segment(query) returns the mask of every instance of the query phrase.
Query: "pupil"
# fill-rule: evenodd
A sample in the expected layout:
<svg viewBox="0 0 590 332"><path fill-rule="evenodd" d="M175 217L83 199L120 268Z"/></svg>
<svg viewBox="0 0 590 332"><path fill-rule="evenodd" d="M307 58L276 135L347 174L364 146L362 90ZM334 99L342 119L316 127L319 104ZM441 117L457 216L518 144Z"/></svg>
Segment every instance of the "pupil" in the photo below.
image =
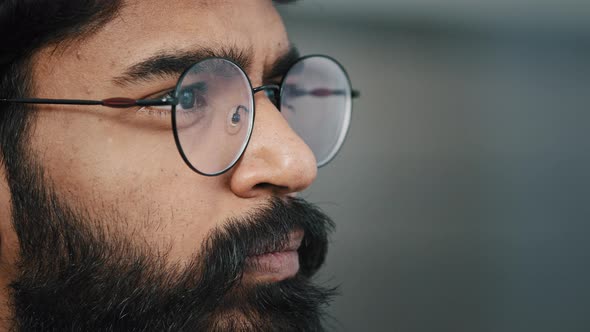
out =
<svg viewBox="0 0 590 332"><path fill-rule="evenodd" d="M237 125L241 120L241 114L240 116L239 111L236 111L232 116L231 120L233 125Z"/></svg>
<svg viewBox="0 0 590 332"><path fill-rule="evenodd" d="M186 90L182 92L181 101L180 100L181 106L185 109L189 109L193 107L194 106L195 98L194 94L193 92L189 90Z"/></svg>

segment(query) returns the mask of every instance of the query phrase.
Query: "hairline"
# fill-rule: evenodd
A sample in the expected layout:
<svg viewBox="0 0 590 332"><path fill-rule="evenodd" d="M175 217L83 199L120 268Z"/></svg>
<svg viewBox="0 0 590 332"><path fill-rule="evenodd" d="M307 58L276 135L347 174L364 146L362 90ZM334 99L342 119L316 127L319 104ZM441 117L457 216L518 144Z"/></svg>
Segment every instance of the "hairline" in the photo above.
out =
<svg viewBox="0 0 590 332"><path fill-rule="evenodd" d="M31 95L35 93L36 78L34 74L37 61L45 49L51 54L63 52L97 33L120 15L122 9L125 5L125 0L116 0L116 4L111 3L112 7L105 5L99 6L103 9L86 20L68 27L63 27L64 31L58 33L54 36L50 36L28 48L24 48L8 61L0 64L0 87L5 87L8 91L1 91L2 95L11 94L15 97L23 97L19 95ZM29 137L29 129L33 124L32 118L35 112L35 108L28 105L15 105L0 106L0 112L4 112L4 116L0 116L0 167L4 167L9 178L10 170L19 165L11 165L13 160L18 164L18 156L28 149L26 142ZM276 4L290 4L299 0L271 0ZM16 129L7 124L11 122L17 124ZM81 33L74 33L78 29Z"/></svg>

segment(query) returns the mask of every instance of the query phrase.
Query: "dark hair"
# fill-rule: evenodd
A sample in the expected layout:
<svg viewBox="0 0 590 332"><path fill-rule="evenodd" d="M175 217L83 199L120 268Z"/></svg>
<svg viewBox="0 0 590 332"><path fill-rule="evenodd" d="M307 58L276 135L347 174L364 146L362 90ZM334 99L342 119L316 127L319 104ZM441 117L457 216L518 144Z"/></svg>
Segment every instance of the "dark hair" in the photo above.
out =
<svg viewBox="0 0 590 332"><path fill-rule="evenodd" d="M58 45L63 42L90 35L114 17L122 5L123 0L3 0L0 6L0 98L16 98L31 95L31 58L40 48L53 44ZM19 151L23 151L26 146L23 142L26 137L27 129L32 108L27 106L7 103L0 103L0 167L3 162L8 172L15 167L19 167ZM274 2L282 4L294 2L298 0L274 0Z"/></svg>
<svg viewBox="0 0 590 332"><path fill-rule="evenodd" d="M16 98L29 95L31 91L30 59L42 47L53 44L58 44L67 40L87 36L111 19L121 6L122 0L4 0L0 5L0 98ZM4 163L8 172L15 167L19 167L19 152L23 142L22 138L26 136L26 130L31 109L27 106L0 103L0 162Z"/></svg>

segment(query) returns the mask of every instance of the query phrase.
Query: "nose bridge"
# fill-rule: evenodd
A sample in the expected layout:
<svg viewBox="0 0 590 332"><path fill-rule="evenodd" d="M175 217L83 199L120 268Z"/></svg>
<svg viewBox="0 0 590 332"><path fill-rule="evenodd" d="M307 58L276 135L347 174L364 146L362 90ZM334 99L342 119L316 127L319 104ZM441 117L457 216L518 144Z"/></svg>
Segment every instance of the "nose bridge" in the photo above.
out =
<svg viewBox="0 0 590 332"><path fill-rule="evenodd" d="M231 184L232 189L238 196L251 197L259 195L271 190L283 194L300 191L308 187L314 180L317 174L317 165L313 153L300 137L292 130L283 115L276 112L277 108L272 105L271 98L259 98L256 102L256 119L250 142L240 161L236 166L232 175ZM253 94L262 91L280 92L280 87L276 85L266 85L253 89Z"/></svg>
<svg viewBox="0 0 590 332"><path fill-rule="evenodd" d="M278 95L280 92L280 86L278 85L264 85L259 87L253 88L253 94L255 94L259 92L264 91L270 90L275 92Z"/></svg>
<svg viewBox="0 0 590 332"><path fill-rule="evenodd" d="M257 94L259 92L263 92L261 91L267 92L267 96L271 102L277 109L277 110L281 111L280 106L280 91L281 89L279 85L264 85L253 89L253 95ZM269 90L270 91L274 94L268 94Z"/></svg>

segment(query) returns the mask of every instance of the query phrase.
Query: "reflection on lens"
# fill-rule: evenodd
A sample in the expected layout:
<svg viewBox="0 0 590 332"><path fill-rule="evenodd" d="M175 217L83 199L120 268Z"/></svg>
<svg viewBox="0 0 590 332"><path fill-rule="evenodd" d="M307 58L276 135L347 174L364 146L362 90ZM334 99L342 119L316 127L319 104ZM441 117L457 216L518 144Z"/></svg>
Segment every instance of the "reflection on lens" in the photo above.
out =
<svg viewBox="0 0 590 332"><path fill-rule="evenodd" d="M351 111L351 87L347 74L335 60L324 56L311 56L301 60L290 69L283 82L281 89L281 111L293 130L304 140L314 153L319 167L325 165L335 156L342 145L350 123Z"/></svg>
<svg viewBox="0 0 590 332"><path fill-rule="evenodd" d="M216 175L224 172L233 166L238 160L246 146L252 130L253 118L253 101L250 82L243 71L236 65L228 60L215 58L202 61L191 67L180 79L176 90L178 101L173 117L176 139L184 159L192 168L204 175Z"/></svg>
<svg viewBox="0 0 590 332"><path fill-rule="evenodd" d="M226 121L226 127L227 133L231 135L235 135L239 133L244 129L247 124L247 119L249 111L246 106L240 105L229 111L228 113L228 117Z"/></svg>

